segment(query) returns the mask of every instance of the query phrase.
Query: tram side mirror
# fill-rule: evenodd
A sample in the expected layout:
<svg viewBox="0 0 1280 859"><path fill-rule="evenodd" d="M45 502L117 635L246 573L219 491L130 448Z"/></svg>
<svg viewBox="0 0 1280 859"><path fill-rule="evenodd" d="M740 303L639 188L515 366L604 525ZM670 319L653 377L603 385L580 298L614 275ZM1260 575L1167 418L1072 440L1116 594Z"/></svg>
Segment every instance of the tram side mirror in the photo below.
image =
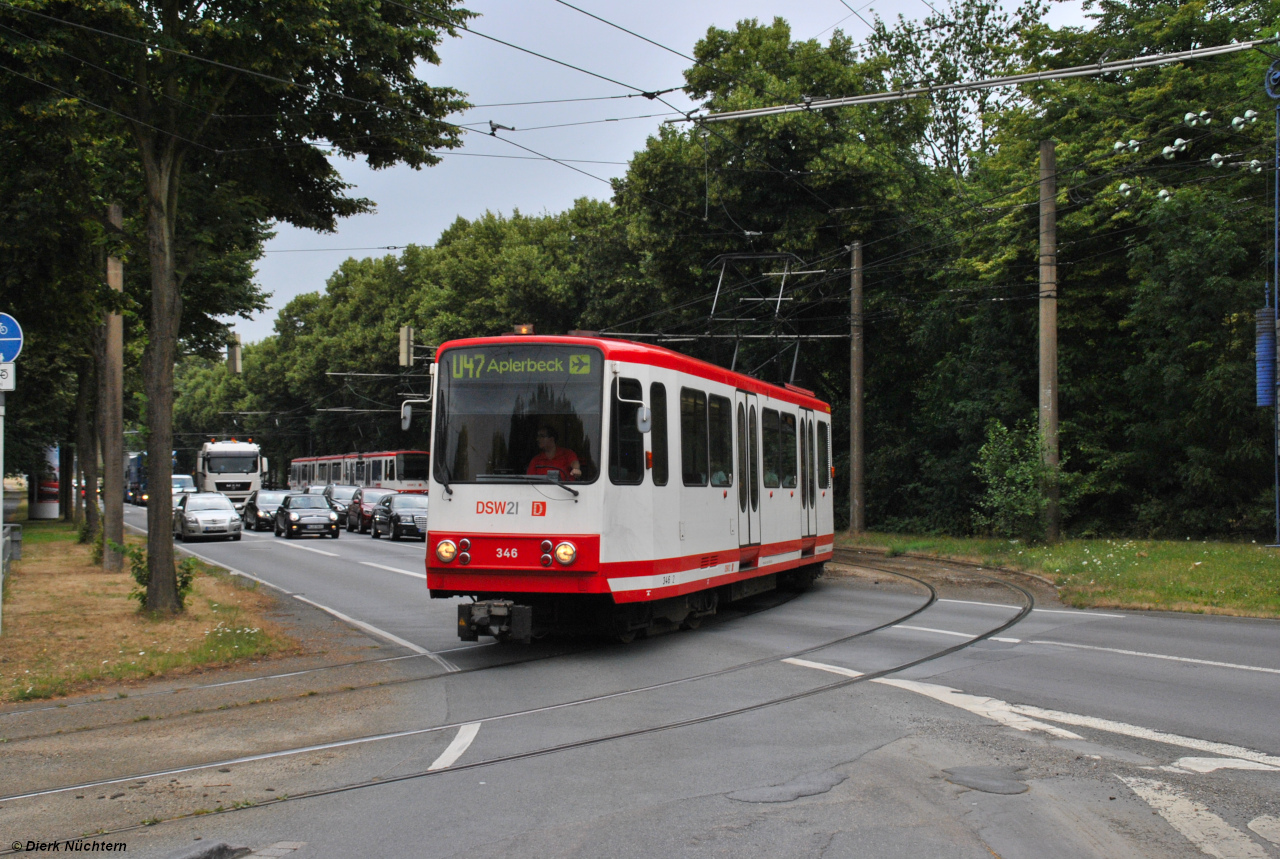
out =
<svg viewBox="0 0 1280 859"><path fill-rule="evenodd" d="M650 408L641 406L636 411L636 426L640 433L649 433L652 428L652 414Z"/></svg>
<svg viewBox="0 0 1280 859"><path fill-rule="evenodd" d="M410 426L412 418L412 408L411 403L402 403L400 419L400 423L402 431L407 431Z"/></svg>

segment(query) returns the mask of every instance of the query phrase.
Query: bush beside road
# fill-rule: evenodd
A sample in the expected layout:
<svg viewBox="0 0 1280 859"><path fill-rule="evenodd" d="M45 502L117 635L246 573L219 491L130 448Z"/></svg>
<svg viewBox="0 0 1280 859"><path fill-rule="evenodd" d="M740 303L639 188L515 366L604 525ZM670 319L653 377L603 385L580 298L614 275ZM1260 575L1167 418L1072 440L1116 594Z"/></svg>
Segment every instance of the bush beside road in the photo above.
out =
<svg viewBox="0 0 1280 859"><path fill-rule="evenodd" d="M24 522L24 559L14 564L6 584L3 633L0 637L0 703L46 698L91 690L104 684L183 674L201 668L216 667L288 653L294 643L266 619L271 600L251 583L245 583L200 563L185 612L172 619L155 619L142 612L129 594L136 585L128 573L108 574L91 564L90 547L76 543L76 530L66 522Z"/></svg>
<svg viewBox="0 0 1280 859"><path fill-rule="evenodd" d="M1009 539L935 537L872 533L853 537L846 533L837 535L837 546L881 550L892 556L905 554L954 559L1040 575L1056 584L1061 602L1074 607L1169 611L1271 618L1280 617L1280 551L1260 545L1201 541L1156 541L1121 539L1068 540L1052 545L1029 544Z"/></svg>

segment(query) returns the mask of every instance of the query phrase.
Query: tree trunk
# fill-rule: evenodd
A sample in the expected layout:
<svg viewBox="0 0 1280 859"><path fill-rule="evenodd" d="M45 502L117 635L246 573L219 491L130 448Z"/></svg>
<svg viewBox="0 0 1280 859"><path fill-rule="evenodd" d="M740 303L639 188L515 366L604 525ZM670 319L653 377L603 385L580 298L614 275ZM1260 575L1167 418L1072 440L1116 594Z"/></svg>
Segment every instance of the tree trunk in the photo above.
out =
<svg viewBox="0 0 1280 859"><path fill-rule="evenodd" d="M143 360L144 386L147 398L148 444L148 483L149 493L147 542L149 579L145 606L151 611L169 614L182 610L177 594L172 531L172 476L174 377L177 341L181 318L181 304L175 268L174 235L178 165L172 154L157 158L148 147L143 154L148 190L148 253L151 277L151 329Z"/></svg>
<svg viewBox="0 0 1280 859"><path fill-rule="evenodd" d="M58 450L59 470L59 497L61 520L66 521L74 521L73 507L76 489L74 483L74 449L65 437L60 441Z"/></svg>
<svg viewBox="0 0 1280 859"><path fill-rule="evenodd" d="M96 405L94 361L86 357L80 361L78 371L78 392L76 421L77 449L84 492L84 513L86 525L86 533L90 541L96 539L100 525L97 501L98 471L98 448L94 429L95 421L90 410L91 403Z"/></svg>
<svg viewBox="0 0 1280 859"><path fill-rule="evenodd" d="M112 546L122 546L124 542L124 519L123 352L123 314L108 312L105 317L103 358L99 364L100 389L101 448L104 466L103 485L103 528L105 543L103 554L103 570L112 573L123 571L123 555ZM107 261L107 277L109 289L123 293L123 264L118 257L109 257ZM117 228L123 227L122 209L117 203L108 207L108 219Z"/></svg>

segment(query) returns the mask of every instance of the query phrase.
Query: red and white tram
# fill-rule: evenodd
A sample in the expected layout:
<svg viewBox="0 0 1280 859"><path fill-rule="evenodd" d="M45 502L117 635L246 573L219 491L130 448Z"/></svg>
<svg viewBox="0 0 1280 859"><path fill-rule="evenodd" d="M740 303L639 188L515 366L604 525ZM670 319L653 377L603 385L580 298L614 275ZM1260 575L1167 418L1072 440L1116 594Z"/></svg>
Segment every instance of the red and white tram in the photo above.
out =
<svg viewBox="0 0 1280 859"><path fill-rule="evenodd" d="M440 346L435 364L430 518L426 562L427 583L433 598L472 596L475 602L459 605L458 631L465 641L481 635L520 639L551 629L593 629L629 638L638 632L677 625L694 626L720 604L784 584L806 586L833 555L833 524L830 407L803 389L766 383L663 348L625 341L595 338L511 336L453 341Z"/></svg>
<svg viewBox="0 0 1280 859"><path fill-rule="evenodd" d="M401 450L295 458L291 462L288 485L291 490L302 491L311 486L323 487L331 483L367 487L391 488L401 491L425 492L427 488L429 465L429 455L426 451Z"/></svg>

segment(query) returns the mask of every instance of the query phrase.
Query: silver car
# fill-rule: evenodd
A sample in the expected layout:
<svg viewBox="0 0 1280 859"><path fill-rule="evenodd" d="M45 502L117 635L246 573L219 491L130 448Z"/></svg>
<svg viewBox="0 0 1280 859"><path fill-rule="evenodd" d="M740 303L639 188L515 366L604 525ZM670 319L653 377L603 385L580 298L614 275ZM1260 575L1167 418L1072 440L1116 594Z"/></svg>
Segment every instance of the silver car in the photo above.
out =
<svg viewBox="0 0 1280 859"><path fill-rule="evenodd" d="M174 510L174 538L185 541L201 539L221 539L240 540L242 525L239 514L228 497L220 493L194 493L183 496Z"/></svg>

